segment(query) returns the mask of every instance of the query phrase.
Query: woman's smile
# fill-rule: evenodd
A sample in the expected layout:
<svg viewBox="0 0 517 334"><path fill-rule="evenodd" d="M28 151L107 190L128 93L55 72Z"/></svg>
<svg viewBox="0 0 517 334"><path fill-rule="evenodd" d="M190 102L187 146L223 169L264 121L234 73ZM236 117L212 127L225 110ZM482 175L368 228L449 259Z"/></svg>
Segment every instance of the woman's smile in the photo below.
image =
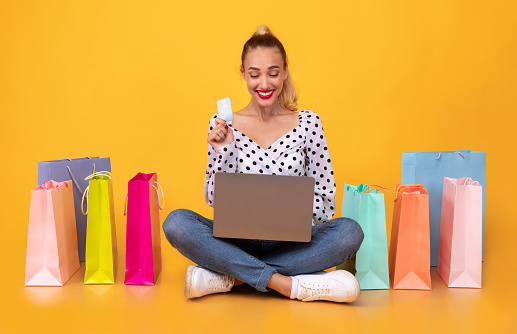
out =
<svg viewBox="0 0 517 334"><path fill-rule="evenodd" d="M261 99L268 99L272 97L273 95L274 89L270 89L272 90L256 90L256 91L258 95Z"/></svg>

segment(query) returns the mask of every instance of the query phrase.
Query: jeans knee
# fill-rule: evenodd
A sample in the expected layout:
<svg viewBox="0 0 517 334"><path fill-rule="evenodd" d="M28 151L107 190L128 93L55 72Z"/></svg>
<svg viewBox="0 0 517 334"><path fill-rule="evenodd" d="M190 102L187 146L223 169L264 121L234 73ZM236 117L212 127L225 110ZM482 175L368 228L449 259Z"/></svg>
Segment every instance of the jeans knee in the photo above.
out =
<svg viewBox="0 0 517 334"><path fill-rule="evenodd" d="M192 212L190 210L182 209L178 209L171 212L167 217L163 223L162 228L167 239L171 244L175 247L176 240L181 240L188 232L186 229L188 221L191 219Z"/></svg>
<svg viewBox="0 0 517 334"><path fill-rule="evenodd" d="M341 218L342 232L344 242L343 246L350 255L351 258L356 254L360 247L362 243L364 238L364 234L362 229L360 225L354 220L349 218Z"/></svg>
<svg viewBox="0 0 517 334"><path fill-rule="evenodd" d="M353 226L354 232L354 234L353 232L356 248L356 252L358 251L364 239L364 233L360 225L355 221L354 222Z"/></svg>

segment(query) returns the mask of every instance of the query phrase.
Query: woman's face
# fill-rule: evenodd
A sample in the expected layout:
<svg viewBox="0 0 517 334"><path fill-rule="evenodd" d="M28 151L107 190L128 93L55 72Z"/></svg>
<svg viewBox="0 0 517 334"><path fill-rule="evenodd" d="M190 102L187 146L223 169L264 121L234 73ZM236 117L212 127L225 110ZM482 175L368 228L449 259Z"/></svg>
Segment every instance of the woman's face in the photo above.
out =
<svg viewBox="0 0 517 334"><path fill-rule="evenodd" d="M242 72L243 77L246 81L248 90L252 98L252 102L260 107L270 107L278 103L278 98L282 90L284 80L287 78L288 73L287 69L284 69L284 65L281 53L275 48L265 48L259 47L252 51L248 52L244 61Z"/></svg>

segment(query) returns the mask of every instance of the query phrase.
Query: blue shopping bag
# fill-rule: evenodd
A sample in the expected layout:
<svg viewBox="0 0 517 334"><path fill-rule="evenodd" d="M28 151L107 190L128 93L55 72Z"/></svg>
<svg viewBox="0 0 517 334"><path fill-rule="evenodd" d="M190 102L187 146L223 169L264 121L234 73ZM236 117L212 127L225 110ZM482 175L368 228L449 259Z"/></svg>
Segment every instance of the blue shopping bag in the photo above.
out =
<svg viewBox="0 0 517 334"><path fill-rule="evenodd" d="M86 157L78 159L67 159L51 161L46 161L38 162L38 184L42 184L51 180L61 182L71 180L73 184L73 194L74 200L79 258L80 262L85 260L86 233L87 219L82 213L81 208L81 201L84 191L88 185L88 181L84 178L97 171L111 171L110 158Z"/></svg>
<svg viewBox="0 0 517 334"><path fill-rule="evenodd" d="M384 194L376 190L369 189L369 186L363 184L356 186L345 184L342 206L341 216L353 219L358 222L362 229L364 234L364 238L361 246L354 259L348 261L337 267L354 273L359 282L361 289L390 289L389 275L386 224Z"/></svg>
<svg viewBox="0 0 517 334"><path fill-rule="evenodd" d="M453 178L457 178L468 177L479 182L482 186L483 191L482 198L483 232L484 229L485 187L486 161L486 152L473 152L469 150L462 150L460 151L413 152L403 153L402 160L401 184L421 184L428 191L429 201L429 215L431 250L431 266L436 266L438 257L438 245L440 224L442 197L444 177Z"/></svg>

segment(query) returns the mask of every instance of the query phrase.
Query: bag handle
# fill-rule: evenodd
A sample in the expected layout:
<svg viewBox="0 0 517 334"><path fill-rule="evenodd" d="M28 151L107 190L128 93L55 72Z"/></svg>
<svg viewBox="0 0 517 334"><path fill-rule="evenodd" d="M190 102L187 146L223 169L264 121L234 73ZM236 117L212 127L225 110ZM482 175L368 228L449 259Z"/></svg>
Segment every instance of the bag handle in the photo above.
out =
<svg viewBox="0 0 517 334"><path fill-rule="evenodd" d="M481 185L478 181L474 181L471 177L465 179L464 185Z"/></svg>
<svg viewBox="0 0 517 334"><path fill-rule="evenodd" d="M402 187L403 188L413 188L426 189L420 184L402 184L395 188L391 188L385 187L378 185L370 185L360 194L365 194L369 193L374 190L376 190L380 191L384 193L392 193L396 195L395 201L396 201L398 196L403 193Z"/></svg>
<svg viewBox="0 0 517 334"><path fill-rule="evenodd" d="M158 189L155 185L151 184L150 183L150 187L152 187L156 190L158 198L158 206L160 210L162 210L164 209L165 201L162 187L161 186L158 182L154 181L151 183L156 183L160 189L162 197L162 204L160 207L160 200L159 202L160 195L159 197ZM127 214L127 209L128 193L126 193L125 203L124 208L124 216L128 215Z"/></svg>
<svg viewBox="0 0 517 334"><path fill-rule="evenodd" d="M426 189L420 184L402 184L395 188L390 188L384 187L377 185L370 185L370 189L367 193L368 193L373 190L378 190L384 193L392 193L396 195L395 201L396 201L399 195L403 193L403 189L401 188L413 188Z"/></svg>
<svg viewBox="0 0 517 334"><path fill-rule="evenodd" d="M465 156L460 152L458 151L454 152L458 154L464 159L465 159ZM437 155L436 160L439 160L441 158L442 152L439 152L438 157Z"/></svg>
<svg viewBox="0 0 517 334"><path fill-rule="evenodd" d="M95 172L85 178L84 180L89 180L95 177L100 176L107 176L109 179L111 183L112 181L112 176L111 172L107 171L102 171L98 172Z"/></svg>
<svg viewBox="0 0 517 334"><path fill-rule="evenodd" d="M80 193L84 193L83 192L81 188L73 174L70 167L68 165L66 166L70 176L71 176L71 178L75 186L76 186Z"/></svg>
<svg viewBox="0 0 517 334"><path fill-rule="evenodd" d="M83 194L81 202L81 210L83 214L83 215L87 215L88 211L88 203L87 201L86 213L84 210L84 202L85 196L88 202L89 188L89 186L87 186Z"/></svg>
<svg viewBox="0 0 517 334"><path fill-rule="evenodd" d="M369 185L363 184L358 185L360 186L355 187L355 188L352 193L354 197L357 194L363 195L362 194L368 193L375 189L371 189ZM351 186L349 185L348 184L346 190L349 191L350 191ZM360 191L357 189L364 185L364 188Z"/></svg>
<svg viewBox="0 0 517 334"><path fill-rule="evenodd" d="M156 183L160 189L162 197L162 204L160 207L160 203L159 198L160 198L157 187L155 185L151 184L150 186L154 188L156 188L155 189L157 193L158 199L158 206L160 210L162 210L164 209L165 201L163 190L161 186L157 181L153 181L152 183Z"/></svg>
<svg viewBox="0 0 517 334"><path fill-rule="evenodd" d="M112 177L111 172L107 171L103 171L99 172L95 172L92 174L86 177L85 180L90 180L98 176L107 176L109 179L111 183L112 181ZM83 215L87 215L88 211L88 203L87 201L86 213L84 210L84 202L85 196L88 202L89 188L89 186L87 186L83 194L81 202L81 208Z"/></svg>
<svg viewBox="0 0 517 334"><path fill-rule="evenodd" d="M462 185L464 186L475 185L473 186L480 185L478 186L482 185L477 181L474 181L472 178L468 177L467 179L466 177ZM451 183L451 189L454 186L458 187L457 186L459 185L455 182L454 182L450 179L447 180Z"/></svg>
<svg viewBox="0 0 517 334"><path fill-rule="evenodd" d="M70 167L67 165L66 167L73 182L75 186L76 186L80 193L84 193L83 192L81 188L73 174ZM92 170L93 169L92 173L96 173L96 166L94 162ZM65 160L71 161L73 160L69 158L65 158ZM92 159L91 158L87 156L87 157L84 158Z"/></svg>
<svg viewBox="0 0 517 334"><path fill-rule="evenodd" d="M403 189L401 188L411 188L426 189L420 184L402 184L397 187L396 195L398 198L398 195L403 193Z"/></svg>
<svg viewBox="0 0 517 334"><path fill-rule="evenodd" d="M373 190L377 190L382 192L391 193L397 193L397 188L391 188L385 187L378 185L370 185L370 190L366 193L368 193Z"/></svg>

